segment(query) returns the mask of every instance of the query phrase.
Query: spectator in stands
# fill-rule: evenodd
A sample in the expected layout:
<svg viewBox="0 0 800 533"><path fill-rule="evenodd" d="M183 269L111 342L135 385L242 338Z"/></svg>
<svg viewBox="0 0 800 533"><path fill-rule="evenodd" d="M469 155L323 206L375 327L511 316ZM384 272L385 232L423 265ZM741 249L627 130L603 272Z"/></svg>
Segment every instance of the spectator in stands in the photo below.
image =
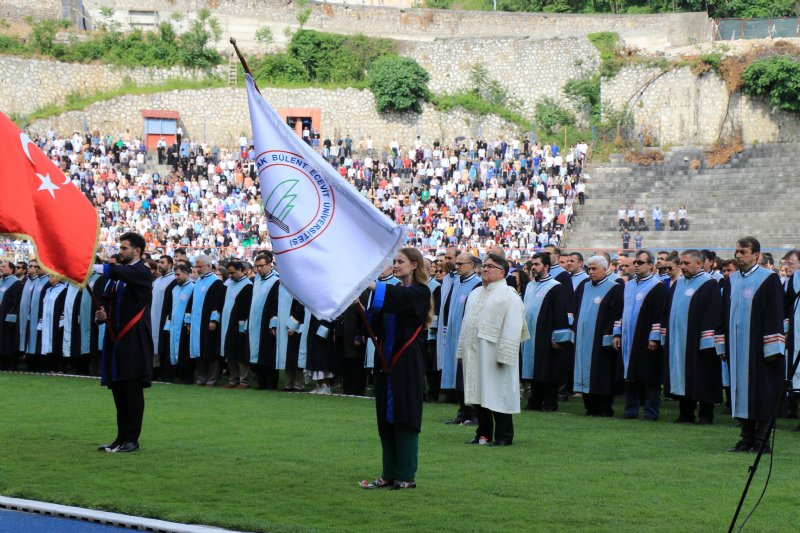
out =
<svg viewBox="0 0 800 533"><path fill-rule="evenodd" d="M683 231L688 230L688 226L687 211L685 205L681 205L678 210L677 214L679 225L679 230Z"/></svg>

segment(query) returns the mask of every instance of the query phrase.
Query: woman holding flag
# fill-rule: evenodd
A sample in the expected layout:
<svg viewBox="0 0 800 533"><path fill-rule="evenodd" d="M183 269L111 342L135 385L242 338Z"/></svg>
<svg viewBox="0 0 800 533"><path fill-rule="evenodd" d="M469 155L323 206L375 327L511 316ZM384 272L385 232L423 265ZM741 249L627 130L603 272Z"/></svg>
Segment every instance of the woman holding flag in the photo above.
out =
<svg viewBox="0 0 800 533"><path fill-rule="evenodd" d="M383 474L373 482L361 481L360 486L365 489L391 488L396 489L416 488L415 477L418 459L418 437L421 427L425 372L424 356L426 348L427 328L432 316L431 294L427 284L428 276L421 253L413 248L401 248L394 261L393 273L402 282L397 285L372 282L368 288L375 292L368 312L369 320L376 337L375 391L378 428L382 446Z"/></svg>

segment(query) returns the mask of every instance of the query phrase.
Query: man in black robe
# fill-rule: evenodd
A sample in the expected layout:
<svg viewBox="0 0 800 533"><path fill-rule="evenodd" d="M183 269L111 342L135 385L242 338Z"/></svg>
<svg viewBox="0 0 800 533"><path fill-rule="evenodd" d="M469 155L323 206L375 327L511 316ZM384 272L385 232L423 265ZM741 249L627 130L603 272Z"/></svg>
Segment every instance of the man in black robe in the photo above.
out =
<svg viewBox="0 0 800 533"><path fill-rule="evenodd" d="M279 372L276 368L276 337L271 325L272 318L277 316L279 283L278 276L273 269L273 254L266 250L257 256L254 263L256 274L253 279L253 295L248 322L248 330L250 361L256 374L258 383L257 389L277 389L279 380Z"/></svg>
<svg viewBox="0 0 800 533"><path fill-rule="evenodd" d="M627 419L634 419L639 417L640 406L644 407L644 416L646 420L656 421L660 415L660 390L663 378L663 360L661 346L661 317L667 290L665 285L653 275L654 257L650 251L638 252L633 263L634 278L624 286L624 307L622 320L614 327L613 347L622 354L623 372L625 383L625 406L623 417Z"/></svg>
<svg viewBox="0 0 800 533"><path fill-rule="evenodd" d="M619 356L612 348L614 324L621 320L623 309L624 287L607 276L608 264L602 256L593 256L587 261L588 265L589 282L582 283L575 294L576 310L573 326L575 344L574 389L582 394L587 416L613 417L613 401L615 386L622 378Z"/></svg>
<svg viewBox="0 0 800 533"><path fill-rule="evenodd" d="M572 342L572 334L568 322L568 311L569 291L567 287L550 276L550 254L542 252L533 254L531 268L533 279L527 286L524 297L525 315L527 325L531 338L522 345L522 380L531 380L531 391L527 404L528 409L550 412L557 410L558 400L558 387L563 381L564 369L568 364L568 353L564 348Z"/></svg>
<svg viewBox="0 0 800 533"><path fill-rule="evenodd" d="M783 332L784 296L779 277L775 272L759 266L760 242L752 237L745 237L737 242L735 256L740 271L730 274L723 286L723 308L722 333L724 337L724 351L728 358L731 375L732 415L741 420L741 439L730 451L758 451L763 443L769 439L767 432L779 401L785 393L784 382L786 375L785 339ZM768 442L764 448L767 453L771 452Z"/></svg>
<svg viewBox="0 0 800 533"><path fill-rule="evenodd" d="M718 327L721 308L720 290L716 281L703 271L703 256L698 250L685 250L680 257L680 266L683 276L670 286L661 321L663 346L667 364L665 391L678 398L680 413L676 423L695 423L695 408L698 414L697 423L701 425L712 424L714 416L714 404L722 402L722 385L721 362L715 347L715 331Z"/></svg>
<svg viewBox="0 0 800 533"><path fill-rule="evenodd" d="M64 323L65 322L64 311L67 289L66 284L59 279L50 277L41 297L40 342L40 347L45 369L54 372L63 372L65 368L63 353Z"/></svg>
<svg viewBox="0 0 800 533"><path fill-rule="evenodd" d="M213 261L208 255L202 255L196 258L196 266L199 277L195 281L192 299L190 333L190 357L195 363L195 384L203 386L214 387L218 378L220 362L220 341L219 330L220 314L224 303L225 285L214 273L214 266Z"/></svg>
<svg viewBox="0 0 800 533"><path fill-rule="evenodd" d="M18 343L17 326L21 296L24 283L14 276L14 263L7 261L0 263L0 370L16 370L18 355Z"/></svg>
<svg viewBox="0 0 800 533"><path fill-rule="evenodd" d="M101 384L107 386L112 390L117 412L117 437L109 444L100 446L97 450L115 453L138 451L144 411L144 398L143 389L151 386L152 376L153 348L150 324L150 309L152 297L152 272L140 258L145 249L145 240L139 233L127 232L120 237L120 265L95 265L95 271L110 280L101 298L101 305L96 314L96 318L105 323L106 327L101 366Z"/></svg>
<svg viewBox="0 0 800 533"><path fill-rule="evenodd" d="M249 346L247 332L247 325L253 293L253 283L246 277L244 265L241 261L233 260L228 263L227 268L231 281L226 290L220 325L221 329L220 334L221 341L220 354L227 362L229 381L225 388L246 389L250 386L248 379L250 365Z"/></svg>
<svg viewBox="0 0 800 533"><path fill-rule="evenodd" d="M364 396L366 387L366 376L363 363L365 347L362 323L357 308L357 304L351 304L334 322L335 332L334 336L335 350L342 356L342 393L346 395Z"/></svg>
<svg viewBox="0 0 800 533"><path fill-rule="evenodd" d="M542 250L550 255L550 269L549 273L551 277L566 287L567 291L559 291L567 296L567 309L570 327L574 319L575 309L579 303L575 301L575 290L572 279L572 274L562 267L560 263L561 249L554 245L548 244ZM571 351L573 347L565 347L566 364L562 366L562 379L559 387L558 396L559 401L567 401L571 392L573 392L573 373L574 353Z"/></svg>
<svg viewBox="0 0 800 533"><path fill-rule="evenodd" d="M191 268L187 263L179 262L174 266L175 284L165 295L160 324L161 334L159 340L159 354L164 355L166 375L170 380L183 384L193 384L193 365L189 355L189 314L191 310L194 281L190 280Z"/></svg>

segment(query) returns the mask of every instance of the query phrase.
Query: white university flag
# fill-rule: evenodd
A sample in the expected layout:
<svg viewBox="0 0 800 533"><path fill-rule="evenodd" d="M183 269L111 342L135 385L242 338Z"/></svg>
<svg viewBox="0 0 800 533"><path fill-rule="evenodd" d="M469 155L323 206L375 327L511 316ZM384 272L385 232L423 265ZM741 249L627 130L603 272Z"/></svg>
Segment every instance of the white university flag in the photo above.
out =
<svg viewBox="0 0 800 533"><path fill-rule="evenodd" d="M340 315L380 273L393 259L403 243L404 230L372 205L337 173L323 158L300 139L267 103L257 90L251 75L245 75L261 193L267 217L272 245L282 284L295 297L321 319L332 320Z"/></svg>

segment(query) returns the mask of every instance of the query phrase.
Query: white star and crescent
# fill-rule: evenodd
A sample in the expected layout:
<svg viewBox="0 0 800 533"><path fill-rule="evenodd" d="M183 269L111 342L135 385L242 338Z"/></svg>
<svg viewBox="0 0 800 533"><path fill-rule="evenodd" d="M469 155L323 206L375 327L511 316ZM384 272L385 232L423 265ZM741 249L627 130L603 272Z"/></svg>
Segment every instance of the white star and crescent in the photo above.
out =
<svg viewBox="0 0 800 533"><path fill-rule="evenodd" d="M42 182L38 190L36 191L41 191L46 190L50 193L53 198L55 198L55 194L54 191L60 189L60 187L52 182L49 173L44 175L37 173L37 177L39 177Z"/></svg>
<svg viewBox="0 0 800 533"><path fill-rule="evenodd" d="M49 192L54 199L55 197L54 190L60 190L61 187L53 183L49 173L42 174L36 173L37 177L41 180L41 184L37 191L41 191L45 190ZM20 133L20 141L24 152L29 161L35 166L36 165L31 156L29 148L29 145L34 143L26 133ZM65 181L60 185L65 185L71 182L70 178L65 175Z"/></svg>
<svg viewBox="0 0 800 533"><path fill-rule="evenodd" d="M35 164L30 154L29 147L30 144L34 143L26 133L20 133L20 139L23 150L28 159L31 163L35 165Z"/></svg>

